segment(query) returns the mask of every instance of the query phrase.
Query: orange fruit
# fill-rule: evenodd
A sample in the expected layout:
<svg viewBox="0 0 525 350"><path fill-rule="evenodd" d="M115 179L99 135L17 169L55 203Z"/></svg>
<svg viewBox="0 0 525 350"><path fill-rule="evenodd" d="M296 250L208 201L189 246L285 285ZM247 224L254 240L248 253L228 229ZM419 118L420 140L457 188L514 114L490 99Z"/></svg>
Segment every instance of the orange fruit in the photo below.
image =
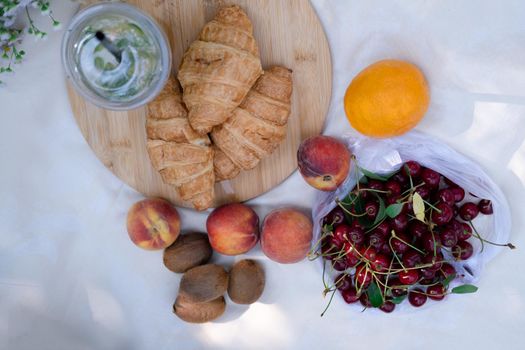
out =
<svg viewBox="0 0 525 350"><path fill-rule="evenodd" d="M402 135L416 126L423 117L428 108L430 98L429 89L425 78L420 69L411 63L399 60L383 60L375 63L362 70L352 81L348 87L344 99L344 105L346 116L353 127L361 133L368 136L382 138Z"/></svg>

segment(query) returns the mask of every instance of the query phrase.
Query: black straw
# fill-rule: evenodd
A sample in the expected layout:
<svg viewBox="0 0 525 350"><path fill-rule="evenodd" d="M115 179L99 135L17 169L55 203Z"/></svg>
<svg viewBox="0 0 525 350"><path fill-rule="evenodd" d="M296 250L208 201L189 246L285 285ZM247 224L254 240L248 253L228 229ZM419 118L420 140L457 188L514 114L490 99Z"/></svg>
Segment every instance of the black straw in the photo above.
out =
<svg viewBox="0 0 525 350"><path fill-rule="evenodd" d="M95 36L106 49L114 56L118 63L120 63L122 58L121 53L121 52L105 35L102 31L96 31Z"/></svg>

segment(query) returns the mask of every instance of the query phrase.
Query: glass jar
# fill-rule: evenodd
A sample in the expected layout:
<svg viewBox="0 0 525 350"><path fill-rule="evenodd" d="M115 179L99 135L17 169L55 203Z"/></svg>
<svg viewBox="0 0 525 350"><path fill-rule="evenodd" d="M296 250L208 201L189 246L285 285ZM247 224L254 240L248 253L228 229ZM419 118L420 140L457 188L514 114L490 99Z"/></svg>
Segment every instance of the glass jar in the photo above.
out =
<svg viewBox="0 0 525 350"><path fill-rule="evenodd" d="M132 5L121 3L99 3L85 8L74 16L64 36L62 44L62 59L67 77L78 92L88 100L96 105L106 109L117 110L130 110L148 103L161 91L169 76L171 69L171 51L165 34L156 22L149 16Z"/></svg>

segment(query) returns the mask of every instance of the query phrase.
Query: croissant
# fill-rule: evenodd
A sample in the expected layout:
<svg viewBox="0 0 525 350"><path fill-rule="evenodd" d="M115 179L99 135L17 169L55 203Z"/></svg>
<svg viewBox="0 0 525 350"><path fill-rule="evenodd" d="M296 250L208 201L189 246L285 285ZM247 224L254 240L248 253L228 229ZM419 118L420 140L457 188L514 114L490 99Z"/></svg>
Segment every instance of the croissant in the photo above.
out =
<svg viewBox="0 0 525 350"><path fill-rule="evenodd" d="M214 146L214 167L216 182L235 177L241 170L248 170L257 166L261 159L271 154L286 136L287 123L291 108L292 80L292 72L286 68L277 66L269 69L259 78L239 107L234 110L230 118L222 125L214 127L211 136Z"/></svg>
<svg viewBox="0 0 525 350"><path fill-rule="evenodd" d="M146 120L147 148L152 165L161 175L165 183L175 186L181 198L186 201L191 201L197 210L204 210L212 205L214 198L213 150L208 135L200 135L192 129L187 118L188 114L182 103L181 92L175 79L170 79L161 93L147 106L148 111Z"/></svg>
<svg viewBox="0 0 525 350"><path fill-rule="evenodd" d="M251 22L244 11L238 5L221 8L213 20L205 25L201 32L197 41L193 42L183 57L178 74L178 78L183 88L183 100L189 112L189 121L194 130L201 134L209 133L214 126L221 124L230 116L232 111L239 105L262 72L258 48L253 35L253 30Z"/></svg>

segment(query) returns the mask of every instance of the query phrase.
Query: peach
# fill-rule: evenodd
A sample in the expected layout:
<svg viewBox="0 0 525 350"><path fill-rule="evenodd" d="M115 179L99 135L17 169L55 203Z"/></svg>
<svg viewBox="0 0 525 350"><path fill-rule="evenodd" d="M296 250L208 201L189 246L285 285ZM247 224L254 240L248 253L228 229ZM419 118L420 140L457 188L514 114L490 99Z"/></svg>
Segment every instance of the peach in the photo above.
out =
<svg viewBox="0 0 525 350"><path fill-rule="evenodd" d="M247 252L256 245L259 237L259 219L256 213L249 207L243 204L237 203L233 203L224 205L215 209L209 216L206 223L209 241L213 249L219 253L226 255L238 255Z"/></svg>
<svg viewBox="0 0 525 350"><path fill-rule="evenodd" d="M264 220L262 227L261 238L261 247L264 254L272 260L281 263L294 263L300 261L305 258L310 248L312 237L312 223L311 219L299 211L291 208L277 209L268 214Z"/></svg>
<svg viewBox="0 0 525 350"><path fill-rule="evenodd" d="M138 246L147 250L156 250L163 249L171 245L177 238L180 232L180 217L175 207L166 200L158 198L145 199L136 203L130 208L127 218L127 229L130 239Z"/></svg>
<svg viewBox="0 0 525 350"><path fill-rule="evenodd" d="M335 138L327 136L319 135L307 139L301 143L297 153L298 165L301 174L307 183L318 190L327 191L334 191L346 178L349 171L351 159L351 154L347 147L341 142Z"/></svg>

